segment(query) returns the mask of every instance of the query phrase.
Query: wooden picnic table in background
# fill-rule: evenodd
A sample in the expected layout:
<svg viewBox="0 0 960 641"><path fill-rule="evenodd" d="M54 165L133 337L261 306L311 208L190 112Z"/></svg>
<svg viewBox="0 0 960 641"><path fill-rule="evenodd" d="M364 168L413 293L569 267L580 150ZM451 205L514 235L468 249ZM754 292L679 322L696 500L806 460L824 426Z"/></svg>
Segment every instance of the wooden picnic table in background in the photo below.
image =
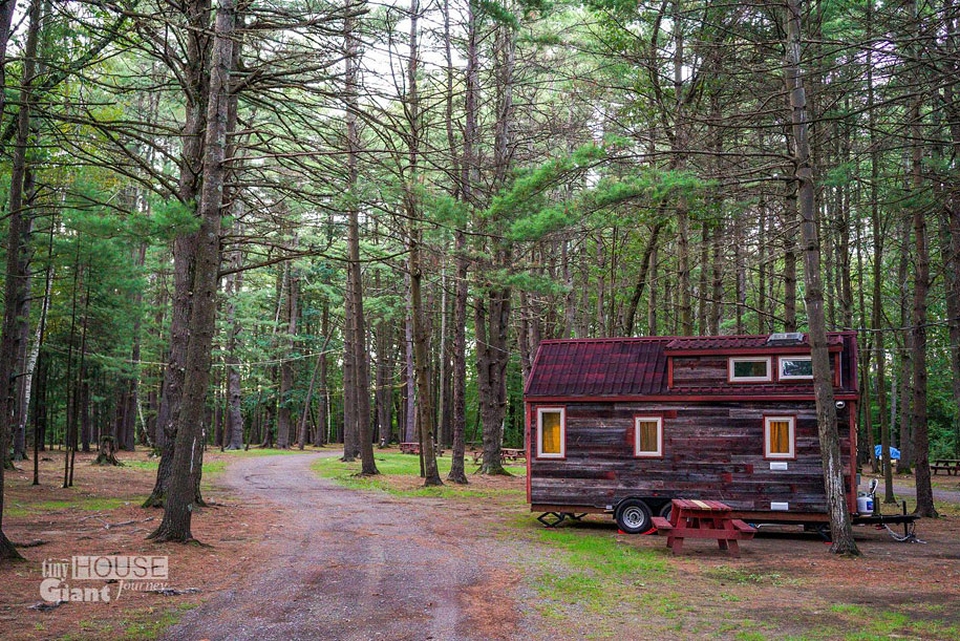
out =
<svg viewBox="0 0 960 641"><path fill-rule="evenodd" d="M949 475L960 475L960 459L933 459L930 467L934 474L936 474L940 471L944 471Z"/></svg>
<svg viewBox="0 0 960 641"><path fill-rule="evenodd" d="M401 453L413 454L420 455L420 442L400 442L399 446ZM435 446L435 451L437 456L443 456L443 449Z"/></svg>
<svg viewBox="0 0 960 641"><path fill-rule="evenodd" d="M516 462L526 459L526 453L525 449L519 448L501 448L501 463ZM482 461L483 453L482 448L476 448L471 451L470 456L472 456L474 464L478 464Z"/></svg>

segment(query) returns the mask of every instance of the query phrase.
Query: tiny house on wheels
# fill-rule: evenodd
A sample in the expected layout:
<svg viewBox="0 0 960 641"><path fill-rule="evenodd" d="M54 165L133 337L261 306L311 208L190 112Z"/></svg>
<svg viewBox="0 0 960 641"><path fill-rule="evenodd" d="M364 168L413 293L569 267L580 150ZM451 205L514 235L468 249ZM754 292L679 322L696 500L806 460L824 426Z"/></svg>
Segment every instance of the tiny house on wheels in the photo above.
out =
<svg viewBox="0 0 960 641"><path fill-rule="evenodd" d="M764 336L656 337L542 341L525 389L528 500L533 511L558 520L587 513L612 513L623 531L642 532L650 529L653 515L666 515L674 498L718 500L732 507L736 518L754 522L820 524L828 522L821 462L809 342L804 334L793 333ZM854 332L828 334L849 511L856 513L857 350Z"/></svg>

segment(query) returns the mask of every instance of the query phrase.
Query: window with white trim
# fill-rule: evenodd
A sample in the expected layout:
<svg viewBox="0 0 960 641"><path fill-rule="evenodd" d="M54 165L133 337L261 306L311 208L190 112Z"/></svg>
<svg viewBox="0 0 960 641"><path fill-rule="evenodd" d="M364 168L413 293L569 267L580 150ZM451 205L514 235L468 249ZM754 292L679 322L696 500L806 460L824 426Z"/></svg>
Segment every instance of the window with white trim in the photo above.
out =
<svg viewBox="0 0 960 641"><path fill-rule="evenodd" d="M771 357L732 357L728 359L728 378L730 382L770 382L772 379Z"/></svg>
<svg viewBox="0 0 960 641"><path fill-rule="evenodd" d="M635 456L650 458L663 456L663 419L659 416L637 416L635 419Z"/></svg>
<svg viewBox="0 0 960 641"><path fill-rule="evenodd" d="M565 410L561 408L538 408L537 419L537 458L565 458Z"/></svg>
<svg viewBox="0 0 960 641"><path fill-rule="evenodd" d="M813 378L812 359L810 356L792 356L788 357L779 357L779 379L784 380L809 380Z"/></svg>
<svg viewBox="0 0 960 641"><path fill-rule="evenodd" d="M767 459L795 459L795 432L796 418L792 416L765 416L764 421L764 454Z"/></svg>

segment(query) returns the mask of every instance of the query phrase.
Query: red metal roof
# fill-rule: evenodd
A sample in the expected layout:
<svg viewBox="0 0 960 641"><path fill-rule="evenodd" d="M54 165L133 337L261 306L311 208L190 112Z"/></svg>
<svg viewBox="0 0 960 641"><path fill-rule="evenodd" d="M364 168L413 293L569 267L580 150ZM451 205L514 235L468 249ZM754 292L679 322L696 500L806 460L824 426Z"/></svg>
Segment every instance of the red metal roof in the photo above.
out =
<svg viewBox="0 0 960 641"><path fill-rule="evenodd" d="M671 338L619 338L615 339L545 340L540 345L525 392L529 396L627 396L660 394L667 390L667 368L664 350Z"/></svg>
<svg viewBox="0 0 960 641"><path fill-rule="evenodd" d="M541 342L525 391L525 396L543 398L585 398L667 396L743 396L813 396L812 386L808 383L780 382L757 384L721 384L707 387L668 387L668 357L701 354L768 353L772 354L809 353L809 345L767 345L768 336L711 336L707 337L662 337L550 340ZM830 333L827 339L832 352L846 349L842 360L843 384L837 392L851 394L857 391L855 335L848 333Z"/></svg>

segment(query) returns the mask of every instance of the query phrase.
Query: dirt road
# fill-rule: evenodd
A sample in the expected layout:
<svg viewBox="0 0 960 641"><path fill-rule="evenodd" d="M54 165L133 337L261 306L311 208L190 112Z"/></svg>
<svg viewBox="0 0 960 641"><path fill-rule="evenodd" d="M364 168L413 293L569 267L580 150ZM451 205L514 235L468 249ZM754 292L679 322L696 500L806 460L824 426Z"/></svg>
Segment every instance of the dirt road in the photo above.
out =
<svg viewBox="0 0 960 641"><path fill-rule="evenodd" d="M444 510L411 509L411 500L393 501L388 496L354 492L319 478L308 469L317 454L240 459L229 466L221 482L245 501L279 508L275 533L262 544L262 563L253 574L237 578L234 588L217 594L166 632L165 639L228 639L419 640L524 639L538 636L523 620L516 597L517 572L499 562L502 550L467 518L458 519Z"/></svg>

